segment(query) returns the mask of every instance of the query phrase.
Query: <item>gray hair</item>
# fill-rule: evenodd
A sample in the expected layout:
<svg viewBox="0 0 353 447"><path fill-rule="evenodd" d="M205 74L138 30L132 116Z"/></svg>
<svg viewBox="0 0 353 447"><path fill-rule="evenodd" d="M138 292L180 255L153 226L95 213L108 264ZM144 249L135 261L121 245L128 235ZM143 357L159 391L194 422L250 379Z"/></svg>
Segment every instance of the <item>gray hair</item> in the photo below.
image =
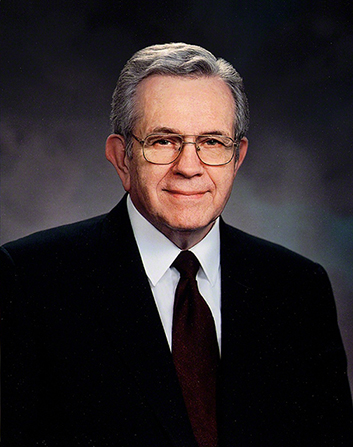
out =
<svg viewBox="0 0 353 447"><path fill-rule="evenodd" d="M121 72L112 99L111 123L113 133L122 135L125 139L127 153L131 157L132 137L132 132L138 118L138 111L135 103L137 87L142 80L152 75L182 76L195 78L205 76L219 77L229 86L235 102L235 116L234 120L235 136L239 140L246 135L249 125L249 107L242 79L232 65L221 58L217 59L214 55L207 50L199 46L182 43L170 43L166 44L149 46L135 53L128 61Z"/></svg>

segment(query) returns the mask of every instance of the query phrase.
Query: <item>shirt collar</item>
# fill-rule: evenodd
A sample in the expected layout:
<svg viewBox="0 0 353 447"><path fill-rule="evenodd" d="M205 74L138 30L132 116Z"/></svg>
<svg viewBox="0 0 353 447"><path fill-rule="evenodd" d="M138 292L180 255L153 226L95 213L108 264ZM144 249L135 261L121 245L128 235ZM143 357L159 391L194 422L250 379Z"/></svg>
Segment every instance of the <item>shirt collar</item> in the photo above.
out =
<svg viewBox="0 0 353 447"><path fill-rule="evenodd" d="M129 216L134 234L139 250L146 273L153 286L155 286L169 268L181 250L141 215L134 206L129 195L127 201L127 207ZM217 219L208 234L197 244L190 249L197 257L204 273L212 285L215 283L220 265L220 244L219 219Z"/></svg>

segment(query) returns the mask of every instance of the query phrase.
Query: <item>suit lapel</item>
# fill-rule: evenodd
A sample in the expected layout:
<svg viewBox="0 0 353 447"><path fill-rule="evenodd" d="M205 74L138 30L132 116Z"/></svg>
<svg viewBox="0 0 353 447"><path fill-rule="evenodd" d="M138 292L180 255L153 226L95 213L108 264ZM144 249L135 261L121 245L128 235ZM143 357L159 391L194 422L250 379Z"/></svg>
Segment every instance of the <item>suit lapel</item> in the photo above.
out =
<svg viewBox="0 0 353 447"><path fill-rule="evenodd" d="M222 353L219 382L219 392L218 407L220 424L219 428L221 444L232 445L237 441L242 443L242 432L246 418L247 400L248 396L246 385L249 381L248 374L251 369L249 365L249 354L256 335L253 333L254 327L254 321L252 321L252 313L257 296L254 289L243 283L245 277L244 272L246 268L246 256L240 240L239 241L229 234L226 226L222 221L221 226L221 271L222 275L221 284L222 295L221 302L222 326Z"/></svg>
<svg viewBox="0 0 353 447"><path fill-rule="evenodd" d="M222 355L219 393L220 427L221 439L225 445L247 445L251 438L256 445L261 445L262 437L268 428L265 422L277 417L269 413L273 412L277 405L273 401L274 389L278 389L276 372L283 362L279 349L278 334L282 334L277 327L280 320L280 310L275 308L280 302L273 291L267 286L268 279L264 273L263 256L259 256L259 243L254 243L252 237L222 223L221 230L222 301ZM270 435L275 437L275 433Z"/></svg>
<svg viewBox="0 0 353 447"><path fill-rule="evenodd" d="M101 266L104 277L104 299L109 311L104 314L104 329L111 344L111 348L116 354L116 358L124 362L130 370L141 393L142 398L148 403L164 428L176 445L195 446L195 442L187 415L169 347L135 241L126 209L125 199L107 216L102 233L102 249Z"/></svg>

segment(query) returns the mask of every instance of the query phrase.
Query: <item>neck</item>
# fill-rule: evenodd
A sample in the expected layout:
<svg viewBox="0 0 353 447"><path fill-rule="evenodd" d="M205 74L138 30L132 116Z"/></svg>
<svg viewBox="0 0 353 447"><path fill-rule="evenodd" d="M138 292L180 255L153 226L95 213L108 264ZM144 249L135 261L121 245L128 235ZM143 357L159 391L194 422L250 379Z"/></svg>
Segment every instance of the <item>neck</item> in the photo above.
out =
<svg viewBox="0 0 353 447"><path fill-rule="evenodd" d="M182 250L186 250L192 247L202 240L209 232L212 228L215 222L211 222L207 227L200 228L193 230L183 230L166 227L161 228L155 227L160 231L179 248Z"/></svg>

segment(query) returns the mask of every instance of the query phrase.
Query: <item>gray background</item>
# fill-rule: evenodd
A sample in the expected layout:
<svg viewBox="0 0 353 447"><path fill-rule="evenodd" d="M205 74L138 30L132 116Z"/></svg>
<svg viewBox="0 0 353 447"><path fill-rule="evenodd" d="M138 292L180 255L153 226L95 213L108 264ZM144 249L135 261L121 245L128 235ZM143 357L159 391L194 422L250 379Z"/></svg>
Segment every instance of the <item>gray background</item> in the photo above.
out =
<svg viewBox="0 0 353 447"><path fill-rule="evenodd" d="M69 2L20 0L15 2L1 2L2 72L1 123L1 243L38 230L86 218L110 210L123 194L118 177L104 157L104 144L109 131L110 98L120 70L132 53L149 44L177 41L199 44L231 62L244 78L251 108L250 146L248 155L235 182L233 193L224 215L227 221L246 231L282 244L324 265L330 275L337 302L339 321L350 364L350 378L353 385L353 178L352 120L353 114L352 64L353 58L352 2L298 1L224 1L217 4L207 0L197 1L111 2L95 0Z"/></svg>

